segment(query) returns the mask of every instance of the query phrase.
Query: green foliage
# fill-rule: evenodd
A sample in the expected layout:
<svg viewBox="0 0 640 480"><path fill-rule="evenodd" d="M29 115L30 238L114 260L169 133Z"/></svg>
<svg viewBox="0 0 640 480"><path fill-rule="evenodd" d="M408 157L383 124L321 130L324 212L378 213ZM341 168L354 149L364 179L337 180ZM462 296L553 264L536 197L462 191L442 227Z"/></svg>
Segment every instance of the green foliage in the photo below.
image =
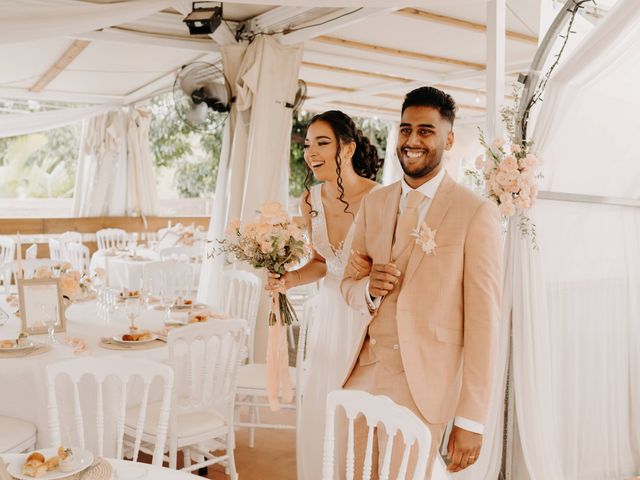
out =
<svg viewBox="0 0 640 480"><path fill-rule="evenodd" d="M80 125L74 125L34 134L4 138L0 139L0 197L7 198L70 198L73 194L77 164L80 135ZM21 105L11 104L11 109L28 111L33 109L33 105Z"/></svg>
<svg viewBox="0 0 640 480"><path fill-rule="evenodd" d="M180 197L208 197L214 193L222 140L222 126L216 126L214 130L203 132L195 131L181 119L175 110L171 93L153 98L150 105L152 116L150 128L150 148L157 168L166 167L174 170L173 186Z"/></svg>

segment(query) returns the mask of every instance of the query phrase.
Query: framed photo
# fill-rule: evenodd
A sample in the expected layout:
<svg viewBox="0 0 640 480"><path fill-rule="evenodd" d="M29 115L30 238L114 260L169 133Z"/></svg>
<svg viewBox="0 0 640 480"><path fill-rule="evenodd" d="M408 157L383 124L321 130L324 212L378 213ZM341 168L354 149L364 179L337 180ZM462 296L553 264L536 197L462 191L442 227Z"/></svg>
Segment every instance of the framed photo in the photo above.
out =
<svg viewBox="0 0 640 480"><path fill-rule="evenodd" d="M53 324L55 332L66 332L66 321L64 311L64 305L58 278L50 278L48 279L18 279L18 286L20 305L21 331L28 334L47 334L49 325Z"/></svg>

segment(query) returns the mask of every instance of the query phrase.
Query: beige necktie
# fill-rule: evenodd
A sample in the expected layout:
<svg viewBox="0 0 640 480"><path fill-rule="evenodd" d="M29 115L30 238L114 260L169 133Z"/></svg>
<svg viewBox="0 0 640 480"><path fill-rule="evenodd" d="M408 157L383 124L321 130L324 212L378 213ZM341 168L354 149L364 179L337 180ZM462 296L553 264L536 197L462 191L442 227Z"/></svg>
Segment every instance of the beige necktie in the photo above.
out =
<svg viewBox="0 0 640 480"><path fill-rule="evenodd" d="M395 260L404 250L411 239L411 234L417 226L419 212L418 208L426 196L416 190L411 190L408 194L404 209L398 218L396 226L394 243L392 249L392 259Z"/></svg>

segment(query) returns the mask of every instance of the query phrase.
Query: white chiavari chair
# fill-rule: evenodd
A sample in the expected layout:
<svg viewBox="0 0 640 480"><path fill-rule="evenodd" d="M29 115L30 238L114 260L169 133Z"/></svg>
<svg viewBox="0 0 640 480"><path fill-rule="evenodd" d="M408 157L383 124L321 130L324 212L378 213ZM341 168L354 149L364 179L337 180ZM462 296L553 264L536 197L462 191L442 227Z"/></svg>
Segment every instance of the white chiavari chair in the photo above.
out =
<svg viewBox="0 0 640 480"><path fill-rule="evenodd" d="M14 260L15 256L16 243L11 237L5 236L0 236L0 266L5 264Z"/></svg>
<svg viewBox="0 0 640 480"><path fill-rule="evenodd" d="M58 262L66 261L66 257L65 257L62 245L59 239L55 238L49 238L48 242L49 250L49 258Z"/></svg>
<svg viewBox="0 0 640 480"><path fill-rule="evenodd" d="M83 274L88 273L90 260L90 251L88 247L82 244L76 243L68 243L65 247L66 259L71 265L73 270L75 270Z"/></svg>
<svg viewBox="0 0 640 480"><path fill-rule="evenodd" d="M184 465L182 470L193 471L218 463L225 465L232 480L237 478L234 456L234 407L237 371L240 363L247 322L241 319L225 319L193 324L170 331L167 338L169 354L169 363L175 370L175 387L170 420L168 447L170 468L177 468L177 451L183 451ZM202 446L212 441L223 445L224 455L215 456ZM156 430L145 430L143 437L144 443L153 444L157 441ZM132 423L137 415L137 408L128 410L127 417ZM149 415L154 419L157 414L157 404L150 404ZM196 463L191 463L194 458L201 459Z"/></svg>
<svg viewBox="0 0 640 480"><path fill-rule="evenodd" d="M25 252L25 259L30 260L36 259L37 257L38 249L38 245L34 243L27 248Z"/></svg>
<svg viewBox="0 0 640 480"><path fill-rule="evenodd" d="M0 266L0 280L4 286L5 294L9 294L12 282L16 284L18 266L18 261L15 260ZM38 268L43 267L51 268L59 262L46 258L41 258L39 259L23 260L22 262L23 278L33 278Z"/></svg>
<svg viewBox="0 0 640 480"><path fill-rule="evenodd" d="M254 336L261 291L261 281L258 276L250 272L237 270L228 270L224 272L223 289L223 308L226 314L234 318L241 318L247 321L249 332L247 344L249 364L253 362Z"/></svg>
<svg viewBox="0 0 640 480"><path fill-rule="evenodd" d="M265 399L268 398L266 379L266 363L249 363L239 368L238 383L237 418L240 418L240 408L249 408L249 417L247 421L237 421L236 425L240 427L248 427L250 432L249 441L249 446L253 448L255 428L290 429L296 429L297 421L295 425L283 423L270 423L262 421L260 414L260 408L265 408L269 406ZM300 327L295 367L289 367L289 372L294 393L294 403L280 405L281 410L296 410L296 415L299 410L300 400L300 386L304 380L304 374L306 366L305 356L307 341L307 333L312 323L315 299L311 299L305 307Z"/></svg>
<svg viewBox="0 0 640 480"><path fill-rule="evenodd" d="M394 440L400 434L403 444L403 456L399 471L393 478L401 480L407 479L409 456L412 450L417 454L417 462L411 480L424 480L431 446L431 434L427 426L412 412L408 408L398 405L386 396L375 396L363 391L353 390L337 390L329 393L327 398L322 480L335 480L334 454L336 445L335 419L339 406L344 410L348 422L346 451L346 479L354 479L355 451L354 424L356 417L361 414L365 417L368 433L363 469L363 478L371 478L371 472L374 436L374 430L382 425L387 435L387 441L383 451L384 455L379 466L379 479L384 480L390 479L390 466ZM441 458L436 458L431 480L445 480L449 478ZM394 442L397 449L398 442Z"/></svg>
<svg viewBox="0 0 640 480"><path fill-rule="evenodd" d="M103 229L96 232L96 238L99 251L100 250L107 250L112 248L117 249L125 249L128 245L129 236L125 230L114 228L106 228L108 229Z"/></svg>
<svg viewBox="0 0 640 480"><path fill-rule="evenodd" d="M89 447L86 441L89 421L94 421L97 445L93 453L101 456L105 455L105 437L109 442L115 441L115 458L122 459L125 453L125 433L133 438L133 460L137 461L140 450L144 428L153 423L157 434L152 463L156 465L162 465L169 422L174 378L173 369L167 365L149 360L136 358L110 357L90 357L67 360L52 364L47 367L47 385L50 438L52 445L61 445L61 421L59 405L63 406L68 401L58 397L59 394L73 392L72 413L77 445L84 449ZM128 403L134 400L130 394L141 384L143 388L141 399L136 415L132 422L133 428L124 427ZM157 378L161 381L161 400L151 414L149 403L151 386ZM83 416L81 401L96 397L96 409L94 418L88 419ZM119 393L114 398L108 394L115 382L119 385ZM106 431L105 426L115 426L116 434L114 439ZM65 381L66 376L66 382L71 382L71 388L57 388L57 384ZM92 382L81 381L84 377L90 377ZM115 406L109 399L117 398Z"/></svg>

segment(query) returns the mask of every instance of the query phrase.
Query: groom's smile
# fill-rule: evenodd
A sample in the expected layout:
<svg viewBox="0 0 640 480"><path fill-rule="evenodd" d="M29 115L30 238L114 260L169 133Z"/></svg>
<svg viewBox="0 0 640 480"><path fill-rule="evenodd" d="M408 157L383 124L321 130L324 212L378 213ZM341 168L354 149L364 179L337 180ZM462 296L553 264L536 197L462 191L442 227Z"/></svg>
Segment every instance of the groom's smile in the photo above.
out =
<svg viewBox="0 0 640 480"><path fill-rule="evenodd" d="M453 135L451 123L440 115L439 111L435 108L423 106L410 106L404 110L399 130L396 152L408 183L410 178L418 186L427 181L437 172L445 149L449 149L453 144Z"/></svg>

